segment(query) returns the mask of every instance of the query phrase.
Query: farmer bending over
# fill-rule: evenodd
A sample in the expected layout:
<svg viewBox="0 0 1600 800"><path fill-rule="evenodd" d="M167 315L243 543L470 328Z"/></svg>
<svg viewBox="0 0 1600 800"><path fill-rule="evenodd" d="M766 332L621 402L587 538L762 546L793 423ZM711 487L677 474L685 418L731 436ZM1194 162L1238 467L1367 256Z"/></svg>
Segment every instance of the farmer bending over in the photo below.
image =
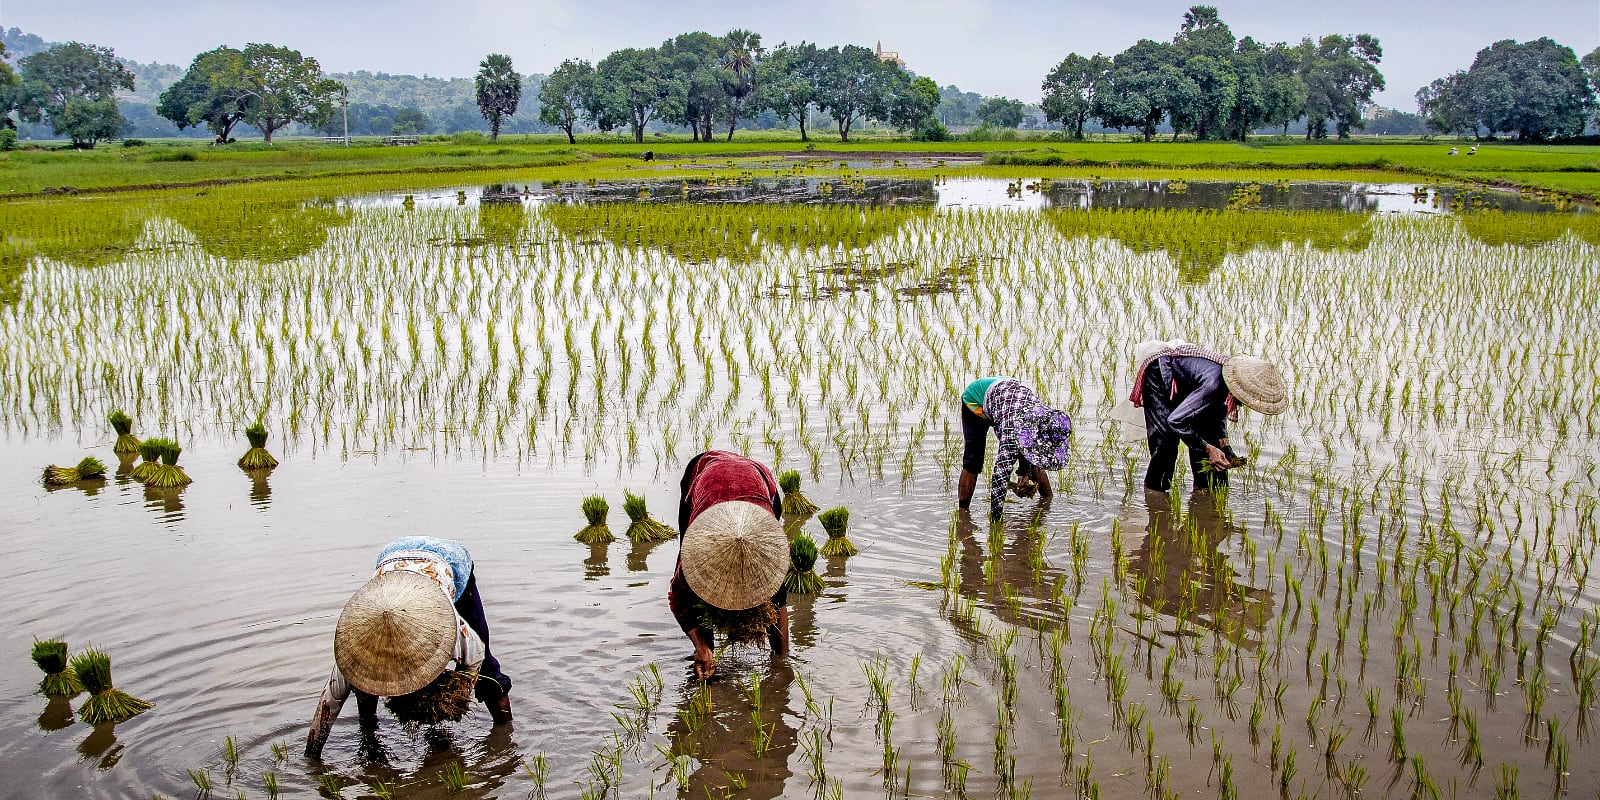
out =
<svg viewBox="0 0 1600 800"><path fill-rule="evenodd" d="M696 676L703 681L715 671L715 628L720 627L732 642L765 638L775 655L787 654L789 645L787 594L781 587L790 563L789 540L782 527L779 488L771 472L761 463L726 451L708 451L691 458L682 476L678 522L681 550L668 595L669 608L694 647L693 659Z"/></svg>
<svg viewBox="0 0 1600 800"><path fill-rule="evenodd" d="M1228 444L1227 423L1236 420L1239 403L1264 414L1277 415L1287 409L1287 395L1283 378L1275 366L1264 360L1248 356L1225 356L1197 346L1180 343L1157 347L1145 342L1135 350L1140 357L1129 401L1137 408L1141 405L1151 459L1145 480L1145 488L1165 492L1171 487L1179 442L1187 446L1196 489L1227 485L1227 470L1243 463Z"/></svg>
<svg viewBox="0 0 1600 800"><path fill-rule="evenodd" d="M354 593L341 612L334 635L335 667L320 700L306 741L306 756L319 757L334 722L350 692L354 691L363 728L375 726L378 697L391 697L391 710L400 710L395 702L436 703L453 679L458 690L468 690L487 706L496 726L512 720L508 691L512 684L489 649L488 630L469 552L458 542L414 535L388 543L378 555L376 575ZM468 705L463 693L456 691L457 710L463 713Z"/></svg>
<svg viewBox="0 0 1600 800"><path fill-rule="evenodd" d="M1052 490L1047 471L1063 469L1067 462L1072 424L1067 414L1044 405L1033 389L1011 377L993 376L972 381L962 393L963 469L958 485L958 503L961 510L969 507L984 460L987 432L993 428L999 441L999 451L991 476L989 496L990 514L994 519L1000 516L1010 473L1015 465L1019 494L1030 494L1035 483L1042 499L1051 498Z"/></svg>

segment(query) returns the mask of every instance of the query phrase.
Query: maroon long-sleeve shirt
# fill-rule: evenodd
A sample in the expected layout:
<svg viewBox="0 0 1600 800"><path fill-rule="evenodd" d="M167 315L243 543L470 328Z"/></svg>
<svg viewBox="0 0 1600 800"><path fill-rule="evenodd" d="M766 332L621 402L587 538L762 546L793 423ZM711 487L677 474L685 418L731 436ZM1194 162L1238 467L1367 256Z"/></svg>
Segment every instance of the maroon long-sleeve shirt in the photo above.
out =
<svg viewBox="0 0 1600 800"><path fill-rule="evenodd" d="M723 451L708 451L693 457L686 466L680 485L680 501L678 519L680 539L698 515L715 504L730 501L746 501L771 510L775 517L781 518L781 505L778 485L770 470L763 464L735 453ZM686 633L700 624L696 608L702 601L682 576L681 555L667 593L669 606L681 629ZM781 606L786 602L786 591L781 588L773 599L774 605Z"/></svg>

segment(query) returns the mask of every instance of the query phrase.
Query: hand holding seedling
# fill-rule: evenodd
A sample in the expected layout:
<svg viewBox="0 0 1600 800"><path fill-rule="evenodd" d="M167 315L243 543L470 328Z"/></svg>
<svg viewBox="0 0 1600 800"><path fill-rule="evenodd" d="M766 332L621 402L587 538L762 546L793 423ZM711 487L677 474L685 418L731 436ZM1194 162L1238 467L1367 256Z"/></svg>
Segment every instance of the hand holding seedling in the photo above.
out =
<svg viewBox="0 0 1600 800"><path fill-rule="evenodd" d="M1231 461L1223 450L1213 445L1207 444L1206 447L1207 454L1212 470L1219 472L1227 471L1231 465Z"/></svg>

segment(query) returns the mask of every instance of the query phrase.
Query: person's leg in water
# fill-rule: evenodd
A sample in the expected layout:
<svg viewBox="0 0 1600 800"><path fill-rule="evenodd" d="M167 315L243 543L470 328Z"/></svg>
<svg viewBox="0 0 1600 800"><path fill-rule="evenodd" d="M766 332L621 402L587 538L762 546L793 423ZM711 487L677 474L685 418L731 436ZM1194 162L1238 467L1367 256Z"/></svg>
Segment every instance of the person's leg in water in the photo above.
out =
<svg viewBox="0 0 1600 800"><path fill-rule="evenodd" d="M958 486L958 504L961 509L968 508L977 485L979 475L983 469L988 432L993 426L992 422L975 414L966 404L961 405L961 417L963 441L962 470Z"/></svg>
<svg viewBox="0 0 1600 800"><path fill-rule="evenodd" d="M509 696L512 680L501 671L500 663L492 653L487 622L473 571L469 576L465 589L455 603L456 611L484 644L485 652L474 694L488 708L496 725L511 721L512 717Z"/></svg>

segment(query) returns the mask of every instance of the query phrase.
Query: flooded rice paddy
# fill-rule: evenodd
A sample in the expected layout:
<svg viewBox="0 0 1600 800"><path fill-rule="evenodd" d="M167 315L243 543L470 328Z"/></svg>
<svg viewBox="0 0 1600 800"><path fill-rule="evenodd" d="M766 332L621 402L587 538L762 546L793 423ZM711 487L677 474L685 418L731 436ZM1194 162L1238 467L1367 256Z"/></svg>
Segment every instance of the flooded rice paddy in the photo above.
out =
<svg viewBox="0 0 1600 800"><path fill-rule="evenodd" d="M388 194L261 187L0 205L0 518L12 555L0 648L0 754L7 796L224 796L461 797L1260 796L1591 797L1600 783L1596 759L1596 452L1600 223L1555 199L1438 187L838 179L794 178L605 185L524 183ZM665 599L677 545L577 544L583 496L643 492L655 518L673 520L680 465L707 447L731 448L803 475L805 492L822 507L848 506L858 556L818 564L828 589L793 601L792 657L733 648L710 683L696 683ZM515 726L493 729L480 707L464 722L416 729L386 717L364 738L348 706L320 762L300 757L305 728L330 667L333 621L385 541L413 532L458 538L474 553L495 651L514 683ZM1171 336L1274 359L1291 384L1291 410L1271 420L1247 413L1233 433L1251 459L1226 495L1144 492L1144 444L1126 441L1107 412L1128 389L1134 341ZM995 372L1023 378L1076 419L1074 455L1051 504L1013 498L1000 525L955 514L960 387ZM26 658L33 636L108 650L117 686L157 706L119 726L75 724L72 706L34 694L40 674ZM114 466L109 411L130 413L137 435L175 437L193 485L148 489L125 475L46 490L39 470L93 453ZM269 472L239 470L246 425L261 418L280 466Z"/></svg>

